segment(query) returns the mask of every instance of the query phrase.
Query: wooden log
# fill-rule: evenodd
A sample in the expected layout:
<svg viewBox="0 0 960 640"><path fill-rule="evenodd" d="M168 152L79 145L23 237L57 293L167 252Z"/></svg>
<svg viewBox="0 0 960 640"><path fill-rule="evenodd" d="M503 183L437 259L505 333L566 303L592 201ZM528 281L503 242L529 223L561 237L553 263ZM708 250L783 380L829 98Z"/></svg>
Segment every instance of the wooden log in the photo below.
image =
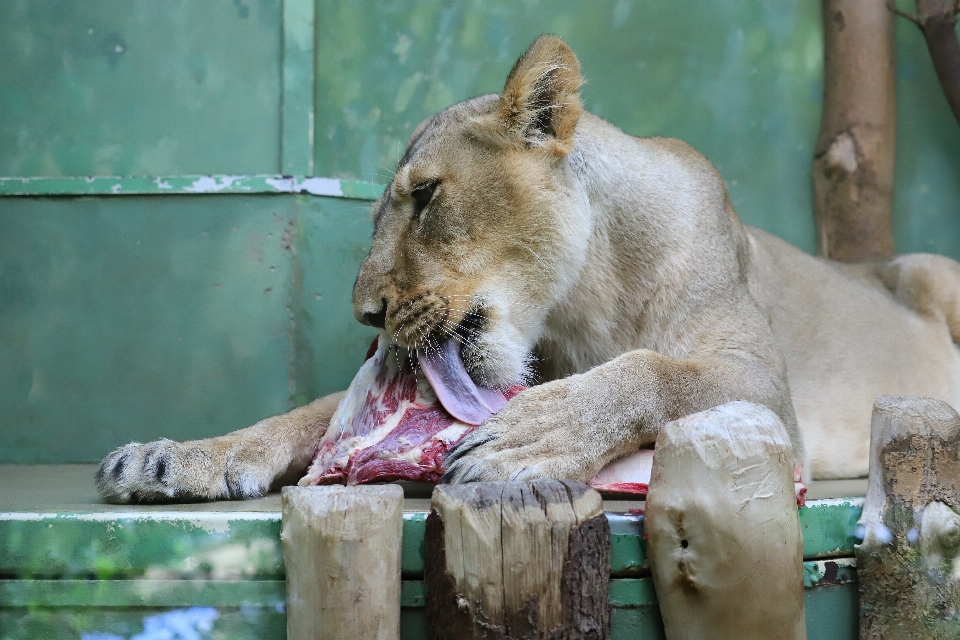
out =
<svg viewBox="0 0 960 640"><path fill-rule="evenodd" d="M658 436L645 514L647 549L667 640L703 640L741 638L756 640L794 640L806 638L803 595L802 543L794 484L794 462L789 437L780 419L766 407L744 402L733 402L665 424Z"/></svg>
<svg viewBox="0 0 960 640"><path fill-rule="evenodd" d="M426 608L432 636L435 640L550 638L576 640L599 640L609 637L609 594L610 534L599 493L579 482L538 480L530 482L481 483L460 485L439 485L434 491L425 532L425 554Z"/></svg>
<svg viewBox="0 0 960 640"><path fill-rule="evenodd" d="M823 0L824 54L824 91L821 123L811 173L814 196L813 200L820 255L845 262L856 262L890 256L894 251L892 228L892 202L896 116L893 17L884 0Z"/></svg>
<svg viewBox="0 0 960 640"><path fill-rule="evenodd" d="M881 396L874 402L868 491L860 522L864 542L856 547L860 596L860 636L862 640L883 638L901 640L957 639L960 635L960 527L960 417L946 402L926 398Z"/></svg>
<svg viewBox="0 0 960 640"><path fill-rule="evenodd" d="M291 640L398 640L400 632L400 563L403 503L403 490L397 485L370 485L366 486L286 487L282 490L282 527L281 536L287 580L287 637Z"/></svg>

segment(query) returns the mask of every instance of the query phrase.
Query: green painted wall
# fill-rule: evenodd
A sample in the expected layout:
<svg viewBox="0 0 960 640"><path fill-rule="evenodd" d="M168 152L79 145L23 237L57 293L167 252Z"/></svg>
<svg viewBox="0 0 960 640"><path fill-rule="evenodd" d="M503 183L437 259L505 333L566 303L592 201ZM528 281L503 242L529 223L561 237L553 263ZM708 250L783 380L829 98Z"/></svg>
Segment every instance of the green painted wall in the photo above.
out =
<svg viewBox="0 0 960 640"><path fill-rule="evenodd" d="M588 82L583 91L585 106L633 134L683 137L707 155L722 172L741 217L809 251L814 247L808 171L819 119L822 63L819 3L776 0L754 3L635 0L466 0L391 2L384 0L110 0L93 3L64 0L0 0L0 242L0 462L95 461L117 444L133 439L201 437L225 432L347 384L372 334L352 320L348 295L370 231L365 201L273 193L280 173L358 180L295 190L369 198L386 182L411 131L422 118L454 101L499 89L516 56L542 31L563 35L579 53ZM901 251L933 251L960 258L960 127L951 119L917 28L901 19L897 25L899 101L895 233ZM197 175L246 176L214 183L216 194L190 195ZM5 178L38 176L72 180L24 182ZM11 193L63 194L59 197L3 196ZM114 181L84 176L147 176ZM112 195L116 189L155 195Z"/></svg>
<svg viewBox="0 0 960 640"><path fill-rule="evenodd" d="M373 332L355 321L349 307L355 268L368 246L368 203L334 198L223 195L0 199L0 459L11 462L94 461L122 442L166 437L180 439L217 435L345 387L361 362Z"/></svg>
<svg viewBox="0 0 960 640"><path fill-rule="evenodd" d="M905 20L898 20L896 34L898 63L897 68L897 93L898 125L895 176L894 211L894 233L897 250L901 252L926 252L939 253L960 260L960 129L951 114L936 78L923 38L916 27Z"/></svg>
<svg viewBox="0 0 960 640"><path fill-rule="evenodd" d="M281 34L281 0L100 0L91 3L72 0L4 0L0 5L0 128L0 176L157 175L184 173L279 173Z"/></svg>
<svg viewBox="0 0 960 640"><path fill-rule="evenodd" d="M676 136L694 145L714 163L728 183L732 200L742 218L812 252L816 249L808 178L821 107L822 35L819 2L737 2L632 0L491 2L487 0L395 2L388 0L317 0L317 131L314 160L319 174L383 182L392 171L413 128L425 117L449 104L479 94L499 91L514 60L539 33L550 32L564 37L579 55L587 82L583 90L585 107L632 134ZM917 27L901 19L897 25L899 104L896 222L897 246L904 251L934 251L960 258L960 131L948 110Z"/></svg>

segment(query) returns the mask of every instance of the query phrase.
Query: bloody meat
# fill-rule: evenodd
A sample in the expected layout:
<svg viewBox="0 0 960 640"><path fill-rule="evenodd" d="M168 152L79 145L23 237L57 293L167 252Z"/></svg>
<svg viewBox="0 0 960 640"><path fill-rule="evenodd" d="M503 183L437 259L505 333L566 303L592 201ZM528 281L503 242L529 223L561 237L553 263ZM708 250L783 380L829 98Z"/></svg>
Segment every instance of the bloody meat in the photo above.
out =
<svg viewBox="0 0 960 640"><path fill-rule="evenodd" d="M470 379L460 359L458 344L450 339L433 354L417 353L423 375L417 375L412 359L399 349L390 349L382 338L359 371L333 416L329 428L321 440L312 463L299 485L356 484L402 480L436 483L444 473L443 459L446 453L474 428L501 408L525 387L514 386L505 391L477 387ZM646 495L651 475L654 451L648 448L609 463L590 480L589 485L602 492ZM803 506L806 491L800 479L800 468L796 466L795 477L798 505Z"/></svg>
<svg viewBox="0 0 960 640"><path fill-rule="evenodd" d="M397 480L437 482L444 473L443 456L476 426L466 421L478 422L492 414L525 387L515 386L505 391L481 389L471 392L456 388L456 384L443 381L445 367L463 366L449 362L458 357L450 344L444 345L447 350L432 359L445 359L434 367L423 367L425 375L418 375L410 358L381 340L376 350L362 366L333 417L330 426L321 441L310 468L299 485L359 484ZM602 491L622 493L646 494L653 450L642 450L639 454L611 463L595 476L590 484ZM450 399L442 404L433 386L441 386L449 395L477 397L455 403L453 409L462 419L455 418L447 408ZM430 357L420 353L421 366Z"/></svg>

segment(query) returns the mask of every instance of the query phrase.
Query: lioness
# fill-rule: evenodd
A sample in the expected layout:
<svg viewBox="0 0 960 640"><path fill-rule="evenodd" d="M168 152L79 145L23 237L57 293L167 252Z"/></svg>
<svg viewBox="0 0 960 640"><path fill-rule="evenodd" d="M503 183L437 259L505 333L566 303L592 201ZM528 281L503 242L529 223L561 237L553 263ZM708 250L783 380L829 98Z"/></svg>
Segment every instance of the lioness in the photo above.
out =
<svg viewBox="0 0 960 640"><path fill-rule="evenodd" d="M500 95L486 95L451 106L418 126L389 186L371 210L376 233L352 293L355 317L408 347L446 335L460 336L460 355L473 381L490 388L539 379L459 444L447 458L449 480L457 482L545 477L587 480L607 462L653 441L664 422L736 399L765 404L781 417L812 478L856 477L867 473L871 405L878 393L929 396L960 406L960 300L960 264L935 255L910 255L870 264L846 265L814 258L765 233L741 224L715 167L684 142L660 138L635 138L581 109L579 60L562 40L544 35L516 62ZM304 472L341 396L336 394L222 437L183 443L168 440L123 446L104 458L97 475L99 490L109 502L137 502L255 497Z"/></svg>

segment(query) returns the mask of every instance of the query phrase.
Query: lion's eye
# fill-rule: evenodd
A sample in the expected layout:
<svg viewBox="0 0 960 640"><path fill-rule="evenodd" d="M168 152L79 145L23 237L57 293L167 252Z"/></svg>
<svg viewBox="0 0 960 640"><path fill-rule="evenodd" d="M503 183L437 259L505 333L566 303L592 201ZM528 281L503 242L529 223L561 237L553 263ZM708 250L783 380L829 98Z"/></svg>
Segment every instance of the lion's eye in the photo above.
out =
<svg viewBox="0 0 960 640"><path fill-rule="evenodd" d="M412 190L411 195L414 201L414 205L413 220L419 220L422 212L430 202L439 183L437 180L424 183L419 185Z"/></svg>

